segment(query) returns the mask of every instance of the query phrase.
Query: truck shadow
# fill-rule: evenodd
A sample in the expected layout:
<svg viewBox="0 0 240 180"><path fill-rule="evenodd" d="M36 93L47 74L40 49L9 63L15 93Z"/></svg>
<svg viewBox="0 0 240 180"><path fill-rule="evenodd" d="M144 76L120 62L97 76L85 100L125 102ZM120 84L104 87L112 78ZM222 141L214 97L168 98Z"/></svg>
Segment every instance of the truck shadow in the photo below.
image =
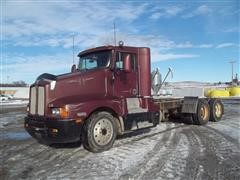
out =
<svg viewBox="0 0 240 180"><path fill-rule="evenodd" d="M131 131L125 134L121 135L118 136L117 139L121 139L134 137L137 136L146 134L147 135L142 138L146 138L146 137L154 135L163 133L168 131L172 131L170 130L178 128L183 127L187 124L191 125L192 123L191 124L191 119L185 119L183 123L183 119L169 119L168 121L164 122L162 122L158 125L156 126L161 126L162 123L167 124L173 123L177 126L173 127L170 127L170 126L163 130L159 132L148 135L148 133L151 133L152 129L153 127L154 129L154 126L150 128L148 127L140 129L133 131ZM183 124L184 122L184 126Z"/></svg>
<svg viewBox="0 0 240 180"><path fill-rule="evenodd" d="M49 144L48 146L52 148L59 149L68 148L66 149L76 148L80 148L82 144L82 142L80 141L72 143L57 143ZM46 145L45 143L44 145Z"/></svg>
<svg viewBox="0 0 240 180"><path fill-rule="evenodd" d="M192 117L193 116L187 116L183 117L177 117L179 118L170 117L168 121L170 122L177 123L175 124L183 123L187 125L193 125L194 123Z"/></svg>
<svg viewBox="0 0 240 180"><path fill-rule="evenodd" d="M160 122L163 123L174 123L177 125L174 127L170 127L162 131L155 133L151 134L152 128L154 128L155 127L150 128L148 127L132 131L127 132L126 134L116 136L118 137L116 138L120 140L122 139L134 137L142 135L145 135L142 137L138 137L141 139L146 138L152 136L154 136L158 134L164 133L168 131L170 131L174 129L183 127L187 124L192 124L191 119L185 118L187 119L169 119L169 121L167 122ZM82 146L82 142L80 141L73 143L60 143L46 144L42 142L38 142L40 143L48 146L52 148L59 149L65 148L69 149L74 148L79 148ZM161 123L160 125L157 126L161 126ZM184 122L184 126L183 124Z"/></svg>
<svg viewBox="0 0 240 180"><path fill-rule="evenodd" d="M140 129L128 132L128 133L122 135L118 135L117 138L117 139L121 139L128 138L140 135L147 133L149 133L151 130L151 128L142 128L144 129Z"/></svg>

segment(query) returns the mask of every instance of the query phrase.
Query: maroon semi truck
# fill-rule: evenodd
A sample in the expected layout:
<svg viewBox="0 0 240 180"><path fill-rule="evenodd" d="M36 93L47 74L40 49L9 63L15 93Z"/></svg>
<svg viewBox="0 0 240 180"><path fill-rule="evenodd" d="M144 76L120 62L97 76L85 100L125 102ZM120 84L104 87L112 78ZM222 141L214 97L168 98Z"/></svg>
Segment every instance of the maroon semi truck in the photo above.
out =
<svg viewBox="0 0 240 180"><path fill-rule="evenodd" d="M176 99L155 99L151 94L150 49L146 47L132 47L120 45L118 46L104 46L86 50L79 53L79 66L73 65L70 73L55 76L47 73L40 75L30 87L30 100L27 117L25 119L25 128L29 134L38 140L48 143L68 143L81 141L86 149L93 152L100 152L111 148L117 136L129 132L145 127L154 127L161 121L172 117L184 119L190 119L193 124L204 125L210 120L215 121L219 121L223 114L223 103L218 99L209 99L194 97L187 97Z"/></svg>

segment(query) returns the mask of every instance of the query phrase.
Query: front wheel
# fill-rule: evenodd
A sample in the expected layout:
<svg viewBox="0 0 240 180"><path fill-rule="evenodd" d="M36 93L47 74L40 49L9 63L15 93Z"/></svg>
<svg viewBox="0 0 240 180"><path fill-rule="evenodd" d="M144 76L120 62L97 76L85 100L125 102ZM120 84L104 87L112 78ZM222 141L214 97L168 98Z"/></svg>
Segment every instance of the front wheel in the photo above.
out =
<svg viewBox="0 0 240 180"><path fill-rule="evenodd" d="M208 123L210 115L210 110L208 102L204 99L199 99L198 103L197 110L196 114L193 114L193 120L194 124L200 125L204 125Z"/></svg>
<svg viewBox="0 0 240 180"><path fill-rule="evenodd" d="M116 138L116 121L115 119L110 113L106 112L97 112L99 113L95 113L92 115L90 117L86 122L83 134L83 144L86 149L92 152L100 152L108 150L112 147L114 142Z"/></svg>

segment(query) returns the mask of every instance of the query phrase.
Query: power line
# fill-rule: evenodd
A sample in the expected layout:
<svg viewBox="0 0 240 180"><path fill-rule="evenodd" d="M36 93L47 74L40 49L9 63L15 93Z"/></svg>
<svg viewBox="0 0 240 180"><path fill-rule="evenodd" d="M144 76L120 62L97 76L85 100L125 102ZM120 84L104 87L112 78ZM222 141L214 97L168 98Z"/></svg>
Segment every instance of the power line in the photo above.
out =
<svg viewBox="0 0 240 180"><path fill-rule="evenodd" d="M114 43L116 47L116 32L115 21L114 23Z"/></svg>

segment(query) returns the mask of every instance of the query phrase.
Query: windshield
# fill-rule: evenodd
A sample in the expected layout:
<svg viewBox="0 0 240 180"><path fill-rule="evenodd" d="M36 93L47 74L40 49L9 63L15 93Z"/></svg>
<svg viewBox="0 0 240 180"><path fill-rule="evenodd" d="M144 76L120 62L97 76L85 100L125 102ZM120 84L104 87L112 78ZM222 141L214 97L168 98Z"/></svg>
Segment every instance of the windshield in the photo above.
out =
<svg viewBox="0 0 240 180"><path fill-rule="evenodd" d="M86 70L93 69L101 67L105 67L109 66L111 57L111 51L98 51L100 52L95 52L85 55L81 56L79 60L78 70Z"/></svg>

